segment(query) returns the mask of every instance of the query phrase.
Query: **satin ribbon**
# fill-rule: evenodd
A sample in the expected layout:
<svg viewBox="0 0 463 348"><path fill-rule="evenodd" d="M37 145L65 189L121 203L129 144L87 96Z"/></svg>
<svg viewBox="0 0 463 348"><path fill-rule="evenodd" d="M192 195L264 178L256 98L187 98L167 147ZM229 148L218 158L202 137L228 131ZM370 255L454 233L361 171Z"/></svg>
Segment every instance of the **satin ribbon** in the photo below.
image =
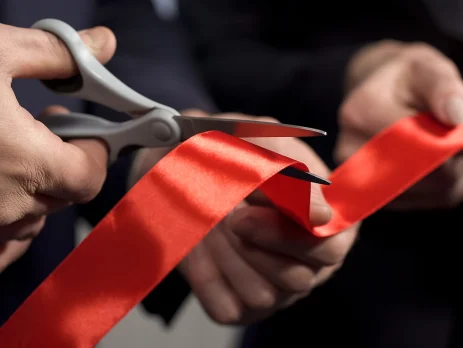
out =
<svg viewBox="0 0 463 348"><path fill-rule="evenodd" d="M189 251L242 200L259 187L279 209L317 236L326 237L340 232L378 210L463 148L463 128L447 129L428 116L423 114L400 121L376 136L331 175L332 185L324 188L325 196L335 212L332 221L326 225L313 229L308 222L311 184L277 174L281 169L291 166L306 170L304 165L288 158L219 132L203 133L190 139L176 148L153 167L94 229L91 233L35 291L0 329L0 346L11 348L45 347L50 348L93 347L178 264Z"/></svg>

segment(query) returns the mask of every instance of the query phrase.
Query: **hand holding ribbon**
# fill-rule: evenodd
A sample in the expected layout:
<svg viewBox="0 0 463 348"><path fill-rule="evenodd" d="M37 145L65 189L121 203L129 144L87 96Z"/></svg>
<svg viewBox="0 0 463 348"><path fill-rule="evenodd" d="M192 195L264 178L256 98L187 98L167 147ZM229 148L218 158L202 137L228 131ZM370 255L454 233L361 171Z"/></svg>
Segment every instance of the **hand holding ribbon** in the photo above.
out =
<svg viewBox="0 0 463 348"><path fill-rule="evenodd" d="M340 110L339 118L340 132L336 149L336 156L340 163L346 161L376 134L402 119L426 110L442 124L452 126L463 124L463 82L455 64L433 47L421 43L408 44L391 41L382 41L366 47L354 56L347 71L347 96ZM457 153L433 172L408 190L388 205L387 209L409 210L414 209L432 209L451 208L461 203L463 199L463 157ZM414 141L415 134L409 134L410 142ZM406 146L402 151L408 151Z"/></svg>
<svg viewBox="0 0 463 348"><path fill-rule="evenodd" d="M200 242L180 263L179 269L191 286L193 291L210 317L217 322L224 324L247 324L271 315L275 311L285 307L306 296L312 289L326 280L340 267L356 236L358 225L342 233L322 240L307 233L302 227L280 212L260 190L256 190L245 199ZM329 170L315 153L301 140L293 138L250 138L246 140L261 147L297 160L310 166L312 172L323 177L329 177ZM331 219L331 209L324 198L319 185L314 184L311 189L310 206L307 212L311 226L320 226L325 224ZM132 173L134 178L140 177L163 157L168 150L144 150L134 169L140 173ZM257 119L261 121L278 122L270 118L258 118L245 115L228 113L214 116L232 119ZM200 117L209 115L197 110L187 110L185 114Z"/></svg>

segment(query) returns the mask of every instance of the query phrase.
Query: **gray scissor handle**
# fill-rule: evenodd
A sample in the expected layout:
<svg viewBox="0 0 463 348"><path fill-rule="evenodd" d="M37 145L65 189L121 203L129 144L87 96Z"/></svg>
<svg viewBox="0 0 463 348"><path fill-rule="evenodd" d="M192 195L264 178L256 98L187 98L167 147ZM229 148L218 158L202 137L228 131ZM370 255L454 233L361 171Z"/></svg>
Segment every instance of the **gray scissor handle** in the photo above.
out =
<svg viewBox="0 0 463 348"><path fill-rule="evenodd" d="M151 110L156 109L162 109L169 112L173 115L179 115L178 111L174 109L151 100L143 96L132 89L119 80L100 63L93 55L81 39L78 33L68 24L59 20L53 19L44 19L35 23L32 28L44 30L54 34L66 44L76 63L80 73L80 76L65 80L61 80L43 81L47 87L55 92L83 99L97 103L118 111L130 114L134 118Z"/></svg>
<svg viewBox="0 0 463 348"><path fill-rule="evenodd" d="M76 113L42 116L37 120L41 122L55 134L64 140L97 138L105 142L109 151L109 166L117 161L120 156L138 148L145 147L149 148L156 147L166 147L178 144L179 137L172 136L172 131L165 122L165 110L153 110L152 112L140 118L122 122L112 122L96 116L80 113Z"/></svg>

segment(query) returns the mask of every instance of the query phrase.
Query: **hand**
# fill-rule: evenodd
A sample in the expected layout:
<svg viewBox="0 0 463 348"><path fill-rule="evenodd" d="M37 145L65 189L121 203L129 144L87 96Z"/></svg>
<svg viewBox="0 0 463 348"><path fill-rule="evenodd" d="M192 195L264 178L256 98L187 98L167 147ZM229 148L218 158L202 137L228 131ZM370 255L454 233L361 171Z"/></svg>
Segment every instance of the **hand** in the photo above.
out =
<svg viewBox="0 0 463 348"><path fill-rule="evenodd" d="M73 203L82 203L91 200L100 190L106 176L107 151L102 143L91 140L82 140L66 143L52 133L41 123L37 121L24 109L20 106L11 87L11 81L15 78L53 79L70 77L76 73L77 69L65 45L53 35L39 30L18 28L0 24L0 99L2 104L0 111L0 272L22 255L30 244L30 239L37 235L44 225L46 216ZM85 42L100 61L107 62L113 54L115 49L115 38L109 30L104 28L94 28L80 33ZM46 111L54 113L67 111L56 107Z"/></svg>
<svg viewBox="0 0 463 348"><path fill-rule="evenodd" d="M208 235L180 264L178 268L188 281L205 310L214 321L225 324L246 324L262 319L277 310L288 306L309 293L312 289L325 281L342 265L344 258L354 242L357 232L357 226L331 238L320 239L313 236L279 212L264 196L261 192L257 191L245 200L217 226ZM297 139L277 138L273 139L246 139L261 146L306 163L314 173L327 177L329 173L327 168L310 148ZM313 225L323 225L331 219L331 211L324 199L319 186L314 184L312 189L310 219ZM169 149L163 150L149 150L136 160L138 173L133 176L139 177L153 166ZM223 114L216 117L256 119L245 115ZM195 116L204 116L203 112L187 111L183 114Z"/></svg>
<svg viewBox="0 0 463 348"><path fill-rule="evenodd" d="M335 154L340 163L345 161L375 134L402 118L411 116L422 111L429 111L443 124L452 126L463 123L463 82L455 64L437 50L425 44L408 44L386 41L366 47L353 58L346 77L348 93L339 114L340 133L336 147ZM463 196L463 156L457 155L392 202L387 208L401 210L451 208L461 203Z"/></svg>

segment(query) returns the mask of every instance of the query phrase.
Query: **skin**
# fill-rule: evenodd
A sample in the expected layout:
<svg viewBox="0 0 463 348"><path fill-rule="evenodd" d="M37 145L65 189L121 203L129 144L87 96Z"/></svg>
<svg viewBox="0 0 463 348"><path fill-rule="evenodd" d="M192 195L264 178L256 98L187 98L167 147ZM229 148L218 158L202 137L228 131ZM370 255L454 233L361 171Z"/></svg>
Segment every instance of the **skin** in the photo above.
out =
<svg viewBox="0 0 463 348"><path fill-rule="evenodd" d="M52 133L41 123L35 120L30 113L19 104L11 87L12 79L19 78L50 79L70 77L77 72L75 64L64 45L54 36L39 30L18 28L0 24L0 98L1 102L0 115L0 192L0 272L17 259L27 250L32 238L38 234L43 227L47 215L63 208L72 203L85 203L92 199L99 191L105 179L107 156L104 146L97 141L89 140L66 143ZM103 62L109 61L114 52L116 43L114 36L108 29L102 27L80 32L81 36L96 57ZM59 110L53 108L45 112L55 112Z"/></svg>
<svg viewBox="0 0 463 348"><path fill-rule="evenodd" d="M354 56L347 71L346 84L346 98L340 109L339 116L340 132L336 149L336 156L339 162L345 161L370 139L379 132L402 118L411 116L422 111L429 111L441 123L450 127L463 123L463 82L455 64L435 48L422 43L407 44L394 41L382 41L366 47ZM386 209L397 210L445 209L455 207L461 203L463 196L463 157L459 154L448 161L435 171L407 191L390 204Z"/></svg>

